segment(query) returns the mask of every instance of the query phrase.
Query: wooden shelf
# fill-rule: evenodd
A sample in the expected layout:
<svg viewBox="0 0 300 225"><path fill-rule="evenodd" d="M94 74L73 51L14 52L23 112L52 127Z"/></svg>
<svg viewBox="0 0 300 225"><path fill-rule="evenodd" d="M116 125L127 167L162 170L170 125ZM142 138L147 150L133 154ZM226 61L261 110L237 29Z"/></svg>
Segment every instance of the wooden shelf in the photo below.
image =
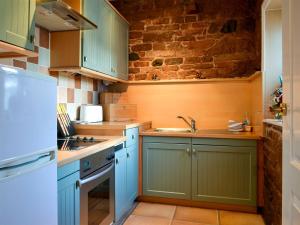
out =
<svg viewBox="0 0 300 225"><path fill-rule="evenodd" d="M151 84L170 84L175 83L173 84L188 83L204 83L223 82L250 82L262 74L261 73L260 70L249 77L245 77L229 78L222 78L202 79L183 79L163 80L148 80L136 81L132 81L122 82L124 83L136 85L142 84L140 85Z"/></svg>
<svg viewBox="0 0 300 225"><path fill-rule="evenodd" d="M60 71L73 73L77 73L82 75L88 77L101 80L112 82L127 83L128 81L113 77L109 75L99 72L95 71L82 67L52 67L48 69L50 70L48 71Z"/></svg>
<svg viewBox="0 0 300 225"><path fill-rule="evenodd" d="M22 48L17 46L0 41L0 58L7 58L24 57L37 57L38 55L38 53L25 49Z"/></svg>

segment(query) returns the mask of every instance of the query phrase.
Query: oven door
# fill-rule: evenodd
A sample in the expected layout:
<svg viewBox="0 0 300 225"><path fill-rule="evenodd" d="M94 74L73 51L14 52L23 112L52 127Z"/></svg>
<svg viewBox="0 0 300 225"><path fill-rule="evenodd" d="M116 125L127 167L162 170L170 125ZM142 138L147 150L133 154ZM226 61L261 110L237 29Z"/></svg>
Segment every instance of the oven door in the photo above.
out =
<svg viewBox="0 0 300 225"><path fill-rule="evenodd" d="M114 219L114 191L115 187L114 180L114 163L109 165L94 172L86 177L82 178L79 182L80 190L80 225L109 225L113 223Z"/></svg>

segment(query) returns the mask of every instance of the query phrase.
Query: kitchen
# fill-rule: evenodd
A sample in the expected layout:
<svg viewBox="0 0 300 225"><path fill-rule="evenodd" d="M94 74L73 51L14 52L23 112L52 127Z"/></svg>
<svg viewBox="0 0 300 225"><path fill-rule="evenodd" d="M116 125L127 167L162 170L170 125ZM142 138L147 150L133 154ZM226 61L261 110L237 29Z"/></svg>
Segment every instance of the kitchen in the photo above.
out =
<svg viewBox="0 0 300 225"><path fill-rule="evenodd" d="M117 0L1 0L0 55L0 147L0 225L56 225L163 224L257 225L300 224L300 205L297 139L297 83L294 77L298 74L299 48L296 42L299 28L295 26L300 6L296 0L182 0L139 0L135 1Z"/></svg>

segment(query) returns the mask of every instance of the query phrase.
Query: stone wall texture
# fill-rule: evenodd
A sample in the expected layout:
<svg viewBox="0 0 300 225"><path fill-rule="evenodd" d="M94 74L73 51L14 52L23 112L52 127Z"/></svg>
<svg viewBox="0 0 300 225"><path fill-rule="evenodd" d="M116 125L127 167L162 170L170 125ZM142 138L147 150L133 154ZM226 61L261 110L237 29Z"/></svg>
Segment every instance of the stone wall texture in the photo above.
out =
<svg viewBox="0 0 300 225"><path fill-rule="evenodd" d="M260 10L259 12L261 0L116 0L112 2L130 23L129 52L129 76L131 80L174 79L187 79L196 78L200 79L211 78L225 78L249 76L260 69Z"/></svg>
<svg viewBox="0 0 300 225"><path fill-rule="evenodd" d="M263 216L265 221L266 225L281 225L282 209L281 210L282 204L282 128L277 126L265 124L264 133L265 140L264 141L264 200L265 204Z"/></svg>

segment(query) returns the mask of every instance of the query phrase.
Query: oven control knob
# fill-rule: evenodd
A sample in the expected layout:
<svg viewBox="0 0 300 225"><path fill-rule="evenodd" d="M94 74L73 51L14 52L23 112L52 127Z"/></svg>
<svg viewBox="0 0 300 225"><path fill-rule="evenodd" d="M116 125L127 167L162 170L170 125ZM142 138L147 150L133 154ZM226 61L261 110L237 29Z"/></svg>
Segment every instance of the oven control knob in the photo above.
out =
<svg viewBox="0 0 300 225"><path fill-rule="evenodd" d="M79 142L81 141L81 138L78 136L77 135L76 141Z"/></svg>
<svg viewBox="0 0 300 225"><path fill-rule="evenodd" d="M88 140L87 137L84 137L83 140L85 142L89 141Z"/></svg>
<svg viewBox="0 0 300 225"><path fill-rule="evenodd" d="M92 136L89 140L90 142L94 142L94 138Z"/></svg>

